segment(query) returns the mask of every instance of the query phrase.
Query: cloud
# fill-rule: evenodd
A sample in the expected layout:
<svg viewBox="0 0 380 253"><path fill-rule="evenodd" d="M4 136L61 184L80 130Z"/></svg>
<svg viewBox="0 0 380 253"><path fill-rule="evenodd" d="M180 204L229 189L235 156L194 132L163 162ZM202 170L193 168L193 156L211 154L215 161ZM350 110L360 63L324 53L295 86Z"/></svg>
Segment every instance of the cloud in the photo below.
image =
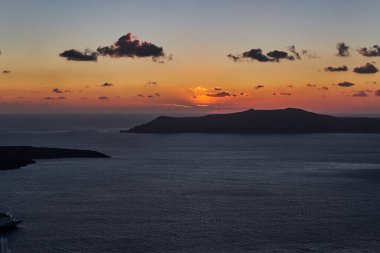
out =
<svg viewBox="0 0 380 253"><path fill-rule="evenodd" d="M301 60L303 56L308 57L306 58L313 59L317 58L319 57L315 53L308 50L302 49L301 52L298 52L295 47L294 45L288 47L288 51L293 55L294 59Z"/></svg>
<svg viewBox="0 0 380 253"><path fill-rule="evenodd" d="M232 96L232 94L228 92L220 92L216 93L206 94L206 96L220 98L224 97L228 97Z"/></svg>
<svg viewBox="0 0 380 253"><path fill-rule="evenodd" d="M263 54L261 49L252 49L249 51L243 52L242 57L244 58L248 58L252 60L256 60L260 62L264 62L273 61L273 59L271 59L265 55Z"/></svg>
<svg viewBox="0 0 380 253"><path fill-rule="evenodd" d="M9 70L3 70L2 73L5 74L10 74L12 72Z"/></svg>
<svg viewBox="0 0 380 253"><path fill-rule="evenodd" d="M280 94L280 95L291 96L293 94L289 93L285 93L283 92L281 93Z"/></svg>
<svg viewBox="0 0 380 253"><path fill-rule="evenodd" d="M97 59L98 53L96 52L90 51L92 50L87 49L83 52L73 49L69 49L71 50L67 50L59 54L60 57L67 58L67 60L74 61L97 61Z"/></svg>
<svg viewBox="0 0 380 253"><path fill-rule="evenodd" d="M62 96L58 97L52 97L49 96L44 98L46 100L62 100L66 99L66 98Z"/></svg>
<svg viewBox="0 0 380 253"><path fill-rule="evenodd" d="M175 104L163 104L163 106L173 107L176 108L191 108L194 106L189 105Z"/></svg>
<svg viewBox="0 0 380 253"><path fill-rule="evenodd" d="M365 47L358 49L358 53L364 56L369 57L376 57L380 56L380 47L377 45L375 45L369 48Z"/></svg>
<svg viewBox="0 0 380 253"><path fill-rule="evenodd" d="M264 54L262 50L260 48L256 49L252 49L241 54L235 54L237 55L229 54L226 56L232 59L232 60L236 62L244 60L255 60L261 62L279 62L284 59L291 60L300 59L299 54L295 52L295 48L296 47L292 46L288 48L293 55L290 55L288 52L276 50L271 51L266 54Z"/></svg>
<svg viewBox="0 0 380 253"><path fill-rule="evenodd" d="M64 92L59 89L59 88L55 88L51 91L54 93L62 93Z"/></svg>
<svg viewBox="0 0 380 253"><path fill-rule="evenodd" d="M115 86L111 83L106 82L102 84L101 83L100 87L110 87Z"/></svg>
<svg viewBox="0 0 380 253"><path fill-rule="evenodd" d="M226 56L232 59L232 60L236 62L241 61L241 57L237 55L229 54Z"/></svg>
<svg viewBox="0 0 380 253"><path fill-rule="evenodd" d="M319 58L316 53L308 50L302 50L301 53L303 55L307 57L307 58L314 59Z"/></svg>
<svg viewBox="0 0 380 253"><path fill-rule="evenodd" d="M282 59L294 60L295 59L292 55L291 57L287 52L275 50L273 51L272 51L268 53L267 52L267 56L271 57L272 58L276 61L280 61Z"/></svg>
<svg viewBox="0 0 380 253"><path fill-rule="evenodd" d="M110 98L106 96L101 96L97 98L100 100L107 100Z"/></svg>
<svg viewBox="0 0 380 253"><path fill-rule="evenodd" d="M259 89L264 88L264 85L257 85L256 84L255 89Z"/></svg>
<svg viewBox="0 0 380 253"><path fill-rule="evenodd" d="M338 51L337 56L344 57L350 56L349 55L349 46L344 43L345 42L341 42L337 44L336 47Z"/></svg>
<svg viewBox="0 0 380 253"><path fill-rule="evenodd" d="M373 74L378 72L379 71L373 64L369 63L368 63L364 66L362 66L354 68L353 72L360 74Z"/></svg>
<svg viewBox="0 0 380 253"><path fill-rule="evenodd" d="M219 87L216 87L212 90L217 91L221 91L223 89Z"/></svg>
<svg viewBox="0 0 380 253"><path fill-rule="evenodd" d="M305 86L310 87L317 87L317 85L315 84L310 84L310 83Z"/></svg>
<svg viewBox="0 0 380 253"><path fill-rule="evenodd" d="M154 81L149 81L143 86L157 86L158 84L158 82Z"/></svg>
<svg viewBox="0 0 380 253"><path fill-rule="evenodd" d="M380 90L376 90L378 91L375 91L375 95L380 97Z"/></svg>
<svg viewBox="0 0 380 253"><path fill-rule="evenodd" d="M358 91L354 93L353 96L356 97L368 97L368 94L364 91Z"/></svg>
<svg viewBox="0 0 380 253"><path fill-rule="evenodd" d="M293 55L296 59L301 60L301 58L300 53L297 52L295 46L293 45L291 46L289 46L288 49Z"/></svg>
<svg viewBox="0 0 380 253"><path fill-rule="evenodd" d="M161 96L160 93L155 93L156 98L157 97L160 97Z"/></svg>
<svg viewBox="0 0 380 253"><path fill-rule="evenodd" d="M160 47L148 42L139 40L139 39L130 33L121 37L114 44L109 46L99 47L97 49L98 54L103 56L118 57L132 57L130 58L139 57L152 57L153 59L157 59L165 56L164 52L162 47Z"/></svg>
<svg viewBox="0 0 380 253"><path fill-rule="evenodd" d="M339 72L348 71L348 67L344 65L345 66L333 67L327 67L323 69L327 72Z"/></svg>
<svg viewBox="0 0 380 253"><path fill-rule="evenodd" d="M329 90L329 88L325 86L322 87L317 90L321 90L324 91Z"/></svg>
<svg viewBox="0 0 380 253"><path fill-rule="evenodd" d="M146 97L142 94L139 94L136 96L141 97Z"/></svg>
<svg viewBox="0 0 380 253"><path fill-rule="evenodd" d="M344 87L350 87L355 85L356 84L349 82L346 81L336 84L337 86Z"/></svg>

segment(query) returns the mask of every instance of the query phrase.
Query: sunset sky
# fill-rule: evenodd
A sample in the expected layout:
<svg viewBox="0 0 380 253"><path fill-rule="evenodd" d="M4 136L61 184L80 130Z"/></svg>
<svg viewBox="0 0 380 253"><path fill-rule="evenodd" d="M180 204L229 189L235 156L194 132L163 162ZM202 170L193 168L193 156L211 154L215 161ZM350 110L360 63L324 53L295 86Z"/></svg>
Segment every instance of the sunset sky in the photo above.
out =
<svg viewBox="0 0 380 253"><path fill-rule="evenodd" d="M238 111L250 108L262 109L296 107L323 113L346 114L380 114L380 79L377 71L380 49L376 47L380 42L379 23L380 0L326 0L251 0L200 0L178 1L173 0L105 1L95 0L85 1L2 0L0 11L0 113L59 112L216 112ZM116 44L120 37L122 44Z"/></svg>

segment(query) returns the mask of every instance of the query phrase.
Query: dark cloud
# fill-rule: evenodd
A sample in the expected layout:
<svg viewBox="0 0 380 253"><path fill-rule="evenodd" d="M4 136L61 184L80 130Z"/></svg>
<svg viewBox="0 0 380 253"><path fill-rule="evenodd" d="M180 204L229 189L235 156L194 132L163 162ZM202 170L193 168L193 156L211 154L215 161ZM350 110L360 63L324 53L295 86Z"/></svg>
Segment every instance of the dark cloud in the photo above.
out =
<svg viewBox="0 0 380 253"><path fill-rule="evenodd" d="M380 90L376 90L378 91L375 91L375 95L378 96L380 96Z"/></svg>
<svg viewBox="0 0 380 253"><path fill-rule="evenodd" d="M2 73L5 74L10 74L12 72L9 70L3 70Z"/></svg>
<svg viewBox="0 0 380 253"><path fill-rule="evenodd" d="M216 87L212 90L217 91L221 91L223 89L219 87Z"/></svg>
<svg viewBox="0 0 380 253"><path fill-rule="evenodd" d="M228 92L219 92L217 93L206 94L206 96L213 97L221 98L222 97L229 97L234 95Z"/></svg>
<svg viewBox="0 0 380 253"><path fill-rule="evenodd" d="M102 47L98 47L97 51L100 55L104 56L117 57L151 57L154 59L165 56L164 52L162 47L160 47L148 42L142 41L138 39L130 33L121 37L113 45L109 46Z"/></svg>
<svg viewBox="0 0 380 253"><path fill-rule="evenodd" d="M337 44L336 47L338 51L337 56L344 57L350 56L349 55L349 46L342 42L341 42Z"/></svg>
<svg viewBox="0 0 380 253"><path fill-rule="evenodd" d="M107 100L110 98L106 96L101 96L97 98L100 100Z"/></svg>
<svg viewBox="0 0 380 253"><path fill-rule="evenodd" d="M161 96L160 93L155 93L156 98L157 97Z"/></svg>
<svg viewBox="0 0 380 253"><path fill-rule="evenodd" d="M321 90L324 91L329 90L329 88L325 86L320 88L317 90Z"/></svg>
<svg viewBox="0 0 380 253"><path fill-rule="evenodd" d="M358 53L364 56L369 57L376 57L380 56L380 47L377 45L375 45L369 48L365 47L358 49Z"/></svg>
<svg viewBox="0 0 380 253"><path fill-rule="evenodd" d="M263 54L261 49L252 49L249 51L243 52L242 57L244 58L248 58L254 60L256 60L260 62L264 62L273 61L273 59L271 59L265 55Z"/></svg>
<svg viewBox="0 0 380 253"><path fill-rule="evenodd" d="M348 71L348 67L344 65L345 66L335 67L327 67L323 69L327 72L341 72Z"/></svg>
<svg viewBox="0 0 380 253"><path fill-rule="evenodd" d="M54 93L63 93L63 91L58 88L55 88L51 91Z"/></svg>
<svg viewBox="0 0 380 253"><path fill-rule="evenodd" d="M353 72L360 74L373 74L378 72L379 71L373 64L369 63L368 63L364 66L362 66L354 68Z"/></svg>
<svg viewBox="0 0 380 253"><path fill-rule="evenodd" d="M106 82L102 84L101 83L100 87L110 87L115 86L111 83Z"/></svg>
<svg viewBox="0 0 380 253"><path fill-rule="evenodd" d="M291 85L287 85L288 88L293 88L295 86Z"/></svg>
<svg viewBox="0 0 380 253"><path fill-rule="evenodd" d="M136 96L141 97L146 97L142 94L139 94Z"/></svg>
<svg viewBox="0 0 380 253"><path fill-rule="evenodd" d="M267 52L267 56L271 57L272 58L276 61L280 61L282 59L294 60L295 59L292 55L291 57L287 52L275 50L273 51L272 51L268 53Z"/></svg>
<svg viewBox="0 0 380 253"><path fill-rule="evenodd" d="M58 97L52 97L49 96L44 98L46 100L62 100L66 99L66 98L62 96Z"/></svg>
<svg viewBox="0 0 380 253"><path fill-rule="evenodd" d="M228 57L235 61L235 62L245 60L255 60L261 62L278 62L284 59L290 60L301 59L296 56L292 56L295 54L290 50L295 50L294 46L290 47L289 48L289 49L293 55L290 55L288 52L276 50L271 51L266 54L263 53L263 52L260 48L256 49L252 49L241 54L234 55L232 54L227 55L227 58Z"/></svg>
<svg viewBox="0 0 380 253"><path fill-rule="evenodd" d="M264 88L264 85L257 85L256 84L255 89L259 89Z"/></svg>
<svg viewBox="0 0 380 253"><path fill-rule="evenodd" d="M91 50L87 49L83 52L73 49L69 49L71 50L67 50L59 54L60 58L61 57L67 58L67 60L76 61L97 61L98 52L92 52Z"/></svg>
<svg viewBox="0 0 380 253"><path fill-rule="evenodd" d="M147 98L154 98L154 96L152 95L147 95Z"/></svg>
<svg viewBox="0 0 380 253"><path fill-rule="evenodd" d="M293 95L290 93L285 93L283 92L279 94L281 94L282 95L289 96Z"/></svg>
<svg viewBox="0 0 380 253"><path fill-rule="evenodd" d="M317 87L317 85L315 84L309 84L311 83L307 84L307 87Z"/></svg>
<svg viewBox="0 0 380 253"><path fill-rule="evenodd" d="M353 96L356 97L368 97L368 94L364 91L358 91L354 93Z"/></svg>
<svg viewBox="0 0 380 253"><path fill-rule="evenodd" d="M337 86L344 87L350 87L356 85L350 82L345 81L337 84L336 83Z"/></svg>

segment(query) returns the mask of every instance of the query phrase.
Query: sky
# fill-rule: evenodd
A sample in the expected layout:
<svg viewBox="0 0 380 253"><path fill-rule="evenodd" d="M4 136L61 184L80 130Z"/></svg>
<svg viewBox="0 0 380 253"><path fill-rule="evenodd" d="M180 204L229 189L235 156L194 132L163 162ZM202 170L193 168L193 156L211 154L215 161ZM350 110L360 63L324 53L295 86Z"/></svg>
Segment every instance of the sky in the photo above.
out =
<svg viewBox="0 0 380 253"><path fill-rule="evenodd" d="M234 0L190 0L186 1L166 0L113 1L85 0L46 1L42 0L2 0L0 14L0 113L79 112L173 112L192 113L241 111L249 108L268 109L295 107L322 113L371 115L380 113L380 82L377 64L380 54L376 45L380 44L380 36L378 32L380 1L326 0Z"/></svg>

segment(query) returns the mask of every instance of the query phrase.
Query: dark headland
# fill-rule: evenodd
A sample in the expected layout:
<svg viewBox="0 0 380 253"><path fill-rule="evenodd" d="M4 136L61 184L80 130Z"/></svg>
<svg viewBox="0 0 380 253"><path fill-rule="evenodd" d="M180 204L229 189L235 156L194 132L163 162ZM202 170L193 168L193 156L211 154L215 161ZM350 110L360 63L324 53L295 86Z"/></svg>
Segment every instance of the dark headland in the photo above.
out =
<svg viewBox="0 0 380 253"><path fill-rule="evenodd" d="M256 110L252 109L241 112L226 114L216 114L197 117L180 117L182 118L161 116L147 123L121 132L140 133L276 133L285 134L308 133L380 133L380 118L337 117L309 112L301 109L287 108L288 109L270 110Z"/></svg>
<svg viewBox="0 0 380 253"><path fill-rule="evenodd" d="M87 150L70 149L50 148L37 147L25 146L0 146L0 170L15 169L31 164L35 163L34 159L42 159L65 158L109 158L109 156L95 151Z"/></svg>

